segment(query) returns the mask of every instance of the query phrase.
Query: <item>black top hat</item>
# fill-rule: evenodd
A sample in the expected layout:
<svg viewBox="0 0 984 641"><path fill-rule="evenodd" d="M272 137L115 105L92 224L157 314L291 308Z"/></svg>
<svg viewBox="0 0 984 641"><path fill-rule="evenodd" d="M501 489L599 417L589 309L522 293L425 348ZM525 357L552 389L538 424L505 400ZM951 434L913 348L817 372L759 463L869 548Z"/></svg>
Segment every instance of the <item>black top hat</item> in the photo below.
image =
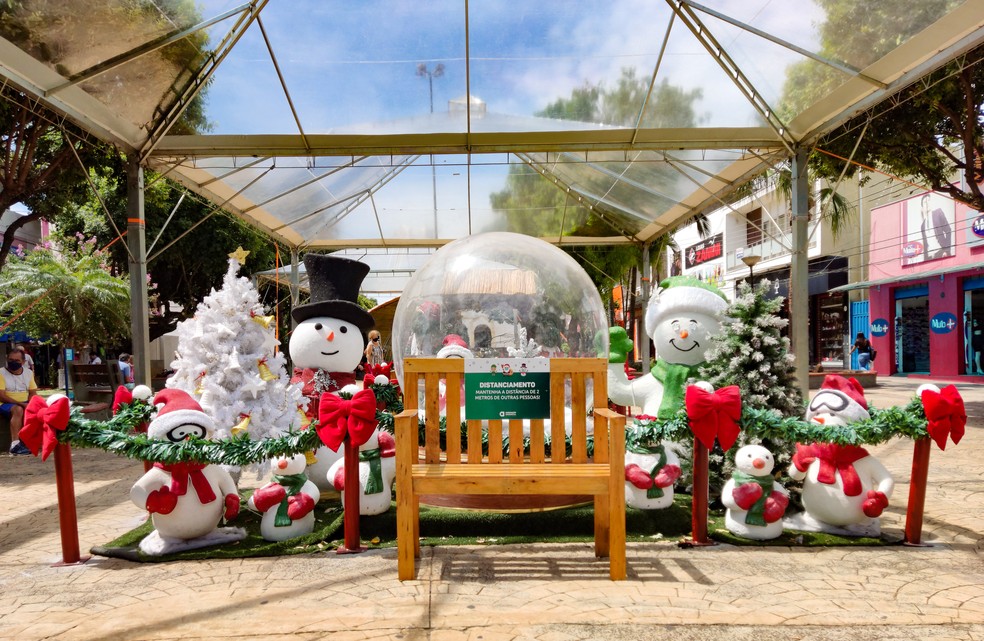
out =
<svg viewBox="0 0 984 641"><path fill-rule="evenodd" d="M298 323L313 317L324 317L337 318L354 324L364 333L374 327L374 321L370 314L357 304L358 293L364 279L370 270L369 266L361 262L337 256L318 254L308 254L303 258L310 286L310 302L296 307L292 310L292 316Z"/></svg>

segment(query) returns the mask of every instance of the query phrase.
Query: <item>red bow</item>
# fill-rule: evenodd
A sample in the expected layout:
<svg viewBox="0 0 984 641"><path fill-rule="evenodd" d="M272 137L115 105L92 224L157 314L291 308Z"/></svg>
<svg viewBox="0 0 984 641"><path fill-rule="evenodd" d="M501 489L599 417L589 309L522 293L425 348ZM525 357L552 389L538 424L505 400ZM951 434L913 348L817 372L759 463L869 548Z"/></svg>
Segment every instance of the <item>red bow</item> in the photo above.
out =
<svg viewBox="0 0 984 641"><path fill-rule="evenodd" d="M133 397L131 391L124 386L119 386L116 390L113 401L112 408L112 412L114 415L118 413L120 407L124 404L131 404L133 401Z"/></svg>
<svg viewBox="0 0 984 641"><path fill-rule="evenodd" d="M697 439L708 449L713 448L715 436L724 451L728 450L734 445L739 433L738 421L741 415L741 402L739 386L734 385L725 387L711 393L693 385L686 388L685 403L691 429Z"/></svg>
<svg viewBox="0 0 984 641"><path fill-rule="evenodd" d="M42 461L47 459L57 443L57 431L62 431L66 429L70 415L70 404L67 398L63 397L57 399L49 406L43 397L33 396L30 401L25 411L24 424L19 433L19 438L36 457L40 449Z"/></svg>
<svg viewBox="0 0 984 641"><path fill-rule="evenodd" d="M351 400L345 400L332 393L322 393L319 403L319 424L316 429L321 441L335 452L347 436L357 446L361 445L369 439L377 425L376 416L376 399L372 390L364 389L355 393Z"/></svg>
<svg viewBox="0 0 984 641"><path fill-rule="evenodd" d="M809 445L804 445L796 443L797 451L793 458L793 463L801 472L806 470L815 458L820 462L817 481L824 484L833 485L836 481L836 473L840 474L844 492L846 496L857 496L861 494L862 484L853 463L869 455L866 449L859 446L828 443L816 443Z"/></svg>
<svg viewBox="0 0 984 641"><path fill-rule="evenodd" d="M956 445L964 435L967 418L963 400L956 388L952 385L947 385L939 393L929 389L922 391L921 398L927 419L927 429L930 435L940 448L944 451L948 435Z"/></svg>
<svg viewBox="0 0 984 641"><path fill-rule="evenodd" d="M206 464L188 462L169 464L155 463L154 466L171 474L170 492L178 496L186 495L188 487L188 481L191 480L201 504L208 504L217 498L209 481L202 471Z"/></svg>

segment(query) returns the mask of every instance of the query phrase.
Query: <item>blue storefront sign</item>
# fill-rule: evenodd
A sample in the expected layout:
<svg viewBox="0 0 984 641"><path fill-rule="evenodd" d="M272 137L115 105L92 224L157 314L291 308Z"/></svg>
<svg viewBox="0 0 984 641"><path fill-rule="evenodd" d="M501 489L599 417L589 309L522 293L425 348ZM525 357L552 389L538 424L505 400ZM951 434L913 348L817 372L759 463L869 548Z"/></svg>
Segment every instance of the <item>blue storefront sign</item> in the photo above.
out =
<svg viewBox="0 0 984 641"><path fill-rule="evenodd" d="M881 337L887 335L889 328L889 323L887 319L879 318L871 322L870 327L871 335L875 337Z"/></svg>
<svg viewBox="0 0 984 641"><path fill-rule="evenodd" d="M947 312L942 312L933 316L930 323L931 329L934 333L941 334L945 334L954 330L957 326L957 318L954 314Z"/></svg>

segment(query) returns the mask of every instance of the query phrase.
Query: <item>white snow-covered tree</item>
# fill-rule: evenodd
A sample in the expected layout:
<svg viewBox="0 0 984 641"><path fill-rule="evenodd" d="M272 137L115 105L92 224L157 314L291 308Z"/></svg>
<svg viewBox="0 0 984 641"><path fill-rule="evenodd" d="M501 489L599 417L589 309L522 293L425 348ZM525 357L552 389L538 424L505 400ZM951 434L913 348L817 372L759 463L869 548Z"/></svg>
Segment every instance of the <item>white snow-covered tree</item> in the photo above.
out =
<svg viewBox="0 0 984 641"><path fill-rule="evenodd" d="M170 364L175 373L167 382L168 387L182 389L193 396L216 424L215 438L222 439L245 431L253 441L284 433L292 427L300 428L298 408L307 405L299 386L291 385L283 353L274 350L279 344L258 292L249 279L237 275L247 252L238 251L230 254L229 267L220 290L212 290L197 307L195 316L178 324L178 357Z"/></svg>

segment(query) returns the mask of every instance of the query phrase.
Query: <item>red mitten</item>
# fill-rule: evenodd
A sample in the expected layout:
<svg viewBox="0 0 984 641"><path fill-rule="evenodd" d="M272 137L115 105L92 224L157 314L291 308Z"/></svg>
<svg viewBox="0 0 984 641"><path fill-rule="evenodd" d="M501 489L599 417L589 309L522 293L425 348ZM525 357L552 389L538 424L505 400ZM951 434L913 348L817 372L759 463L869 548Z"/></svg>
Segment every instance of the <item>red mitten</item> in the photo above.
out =
<svg viewBox="0 0 984 641"><path fill-rule="evenodd" d="M294 520L302 518L313 510L315 506L315 502L311 496L303 493L288 497L288 517Z"/></svg>
<svg viewBox="0 0 984 641"><path fill-rule="evenodd" d="M625 479L637 488L647 490L654 485L653 478L644 470L636 464L631 464L625 467Z"/></svg>
<svg viewBox="0 0 984 641"><path fill-rule="evenodd" d="M876 490L871 490L867 492L867 498L862 504L862 509L866 516L873 518L880 516L885 508L888 506L888 498L884 493Z"/></svg>
<svg viewBox="0 0 984 641"><path fill-rule="evenodd" d="M335 475L333 479L333 485L336 491L344 491L344 466L340 466L336 471Z"/></svg>
<svg viewBox="0 0 984 641"><path fill-rule="evenodd" d="M230 493L225 496L225 508L224 519L228 521L237 516L240 510L240 504L241 500L238 494Z"/></svg>
<svg viewBox="0 0 984 641"><path fill-rule="evenodd" d="M673 486L682 473L680 466L669 464L664 466L654 478L654 484L660 488L665 488Z"/></svg>
<svg viewBox="0 0 984 641"><path fill-rule="evenodd" d="M772 523L777 521L782 518L789 502L788 497L780 492L776 491L770 494L765 503L763 514L764 520L768 523Z"/></svg>
<svg viewBox="0 0 984 641"><path fill-rule="evenodd" d="M286 497L286 491L284 487L276 483L270 483L265 486L260 488L255 491L252 497L253 503L256 509L261 512L265 512L269 509L278 504Z"/></svg>
<svg viewBox="0 0 984 641"><path fill-rule="evenodd" d="M178 496L170 491L169 486L164 486L159 489L152 491L148 496L146 502L146 509L151 513L164 514L168 514L172 512L176 506Z"/></svg>
<svg viewBox="0 0 984 641"><path fill-rule="evenodd" d="M733 497L736 503L741 509L746 510L750 509L761 497L763 493L761 486L756 483L751 482L734 488L732 492Z"/></svg>
<svg viewBox="0 0 984 641"><path fill-rule="evenodd" d="M792 459L792 461L797 469L801 472L805 472L812 462L816 461L816 457L811 446L805 446L798 443L797 442L796 447L797 450Z"/></svg>

